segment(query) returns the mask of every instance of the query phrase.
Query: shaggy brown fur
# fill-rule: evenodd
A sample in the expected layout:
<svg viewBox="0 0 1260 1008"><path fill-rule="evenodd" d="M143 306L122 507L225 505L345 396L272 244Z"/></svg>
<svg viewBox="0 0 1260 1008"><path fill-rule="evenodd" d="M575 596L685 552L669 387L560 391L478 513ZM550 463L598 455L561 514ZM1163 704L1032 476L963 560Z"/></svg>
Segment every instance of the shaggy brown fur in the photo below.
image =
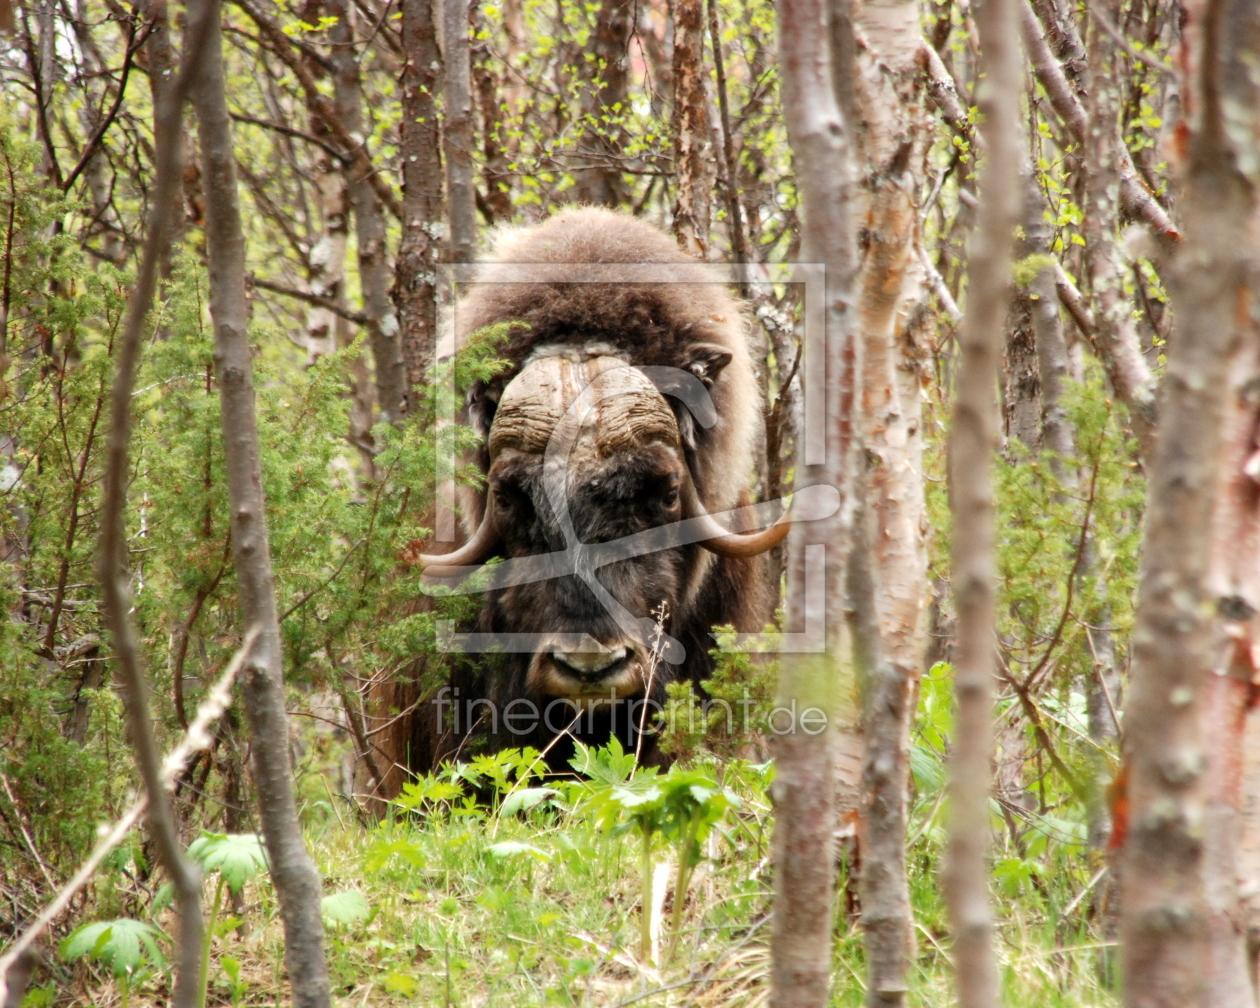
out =
<svg viewBox="0 0 1260 1008"><path fill-rule="evenodd" d="M730 362L718 370L710 388L718 420L707 429L692 423L685 406L671 402L688 442L687 461L705 510L716 513L748 502L747 483L752 470L753 438L761 413L743 312L718 271L689 257L667 235L639 219L602 209L578 208L563 211L539 226L499 232L488 260L456 308L454 321L459 339L494 323L519 322L502 354L513 364L505 374L470 391L468 413L471 424L487 437L502 391L534 356L582 350L618 358L637 366L668 366L691 371L715 345L730 354ZM699 682L711 669L707 631L715 624L732 623L740 630L759 631L771 605L763 558L736 560L716 557L698 547L686 547L686 587L672 601L676 619L670 629L689 649L686 664L671 672ZM468 737L438 730L427 704L419 703L414 716L400 720L383 743L393 761L423 771L468 743ZM464 697L485 696L500 704L528 692L521 657L472 656L452 674ZM490 595L477 629L500 631L509 592ZM483 502L470 492L461 501L466 532L480 522ZM564 264L584 264L577 269L588 277L596 263L598 282L565 282ZM641 263L666 272L669 282L646 282L634 274ZM415 691L399 684L392 699L396 710L416 699ZM521 264L536 264L551 270L551 276L538 280ZM484 473L489 468L489 453L483 447L476 461ZM504 738L498 744L540 744L546 741Z"/></svg>
<svg viewBox="0 0 1260 1008"><path fill-rule="evenodd" d="M538 226L500 231L488 261L455 311L459 339L490 324L514 321L527 325L514 332L504 354L515 366L486 389L474 389L474 396L494 400L532 353L541 346L606 344L630 363L642 366L669 366L687 369L695 344L717 344L733 355L711 390L719 419L712 429L697 429L696 478L703 502L711 512L736 507L752 465L753 435L760 416L760 399L749 351L747 328L741 305L729 294L720 272L685 255L670 236L635 217L599 208L576 208L562 211ZM519 264L607 264L606 282L564 284L556 282L495 283L504 276L520 277ZM633 266L651 263L667 267L669 283L633 282Z"/></svg>

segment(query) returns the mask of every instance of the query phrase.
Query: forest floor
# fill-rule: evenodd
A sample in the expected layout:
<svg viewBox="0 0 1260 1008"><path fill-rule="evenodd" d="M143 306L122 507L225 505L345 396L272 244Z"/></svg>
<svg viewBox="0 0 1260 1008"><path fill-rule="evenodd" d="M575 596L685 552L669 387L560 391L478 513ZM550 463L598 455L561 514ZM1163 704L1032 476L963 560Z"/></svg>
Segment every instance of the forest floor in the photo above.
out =
<svg viewBox="0 0 1260 1008"><path fill-rule="evenodd" d="M766 1000L771 897L771 807L767 792L771 767L739 761L701 761L658 776L634 770L632 758L601 752L584 781L541 781L528 773L535 754L503 753L413 784L383 821L360 821L329 787L320 803L306 778L308 838L325 880L329 959L336 1004L343 1006L414 1004L498 1008L517 1006L757 1006ZM1004 1004L1048 1008L1102 1008L1118 1002L1098 977L1109 947L1092 932L1066 929L1059 921L1081 919L1074 907L1092 897L1083 852L1071 866L1050 848L1030 851L1025 837L1023 856L996 857L994 876L1003 922L997 947L1003 967ZM210 1005L283 1005L281 920L253 838L207 836L200 849L208 899L218 910L208 976ZM938 892L943 803L928 793L916 801L911 868L918 951L909 1004L942 1007L953 1003L945 912ZM28 1005L162 1005L169 997L170 969L143 950L123 985L111 975L103 942L57 982L31 992ZM862 935L855 914L837 919L834 1005L857 1006L865 1001ZM645 961L641 923L645 835L649 838L651 957ZM175 922L160 893L146 917L169 933ZM679 861L693 864L679 915L674 914ZM853 903L842 863L838 907Z"/></svg>

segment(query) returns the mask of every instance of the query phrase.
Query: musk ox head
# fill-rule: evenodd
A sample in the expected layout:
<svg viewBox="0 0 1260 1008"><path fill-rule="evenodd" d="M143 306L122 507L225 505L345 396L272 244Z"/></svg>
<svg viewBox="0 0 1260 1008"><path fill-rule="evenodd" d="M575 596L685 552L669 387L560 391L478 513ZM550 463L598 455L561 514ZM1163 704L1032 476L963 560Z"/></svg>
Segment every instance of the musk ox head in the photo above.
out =
<svg viewBox="0 0 1260 1008"><path fill-rule="evenodd" d="M772 548L787 534L786 520L753 534L731 534L703 508L680 419L706 426L715 422L707 391L731 357L721 346L697 344L687 368L635 367L607 347L562 345L537 348L499 395L488 435L489 466L480 525L462 548L450 554L421 556L420 562L430 576L457 576L497 555L510 561L497 568L483 621L496 634L535 634L533 650L524 656L524 687L533 694L568 699L583 708L647 693L653 667L683 661L683 647L673 635L691 609L715 556L750 557Z"/></svg>

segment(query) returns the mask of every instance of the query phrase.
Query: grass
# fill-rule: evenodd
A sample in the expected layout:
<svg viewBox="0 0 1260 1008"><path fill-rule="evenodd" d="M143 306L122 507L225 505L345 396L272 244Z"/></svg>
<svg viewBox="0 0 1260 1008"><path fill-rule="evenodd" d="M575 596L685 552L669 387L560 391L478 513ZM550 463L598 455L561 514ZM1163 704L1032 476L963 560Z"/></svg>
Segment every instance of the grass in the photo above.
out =
<svg viewBox="0 0 1260 1008"><path fill-rule="evenodd" d="M700 844L700 860L688 882L675 940L669 933L680 843L662 832L653 846L655 883L649 916L654 964L645 963L640 948L641 834L625 812L641 795L668 790L667 780L635 771L601 780L557 784L530 779L530 754L509 753L417 782L386 821L364 825L347 806L313 809L307 835L325 879L330 968L337 1004L344 1006L423 1004L469 1008L760 1005L766 1001L771 898L769 768L738 761L700 763L674 772L706 775L737 800ZM1059 918L1089 874L1082 851L1046 840L1036 859L996 857L994 879L1005 1004L1058 1008L1105 1008L1117 1000L1097 979L1101 940L1088 925ZM219 916L210 969L210 1005L284 1004L282 935L273 891L260 873L246 881L231 913ZM911 1005L942 1006L953 1004L944 911L936 879L941 847L940 803L923 794L916 804L917 817L932 814L912 852L912 896L917 918L918 953L911 979ZM74 981L33 991L29 1004L120 1005L122 989L109 970L82 957L73 969ZM864 972L860 923L842 914L837 923L834 1005L862 1005ZM169 997L170 972L162 962L149 962L129 982L130 1005L163 1005ZM169 932L170 910L146 911ZM208 877L207 900L216 890L216 879Z"/></svg>

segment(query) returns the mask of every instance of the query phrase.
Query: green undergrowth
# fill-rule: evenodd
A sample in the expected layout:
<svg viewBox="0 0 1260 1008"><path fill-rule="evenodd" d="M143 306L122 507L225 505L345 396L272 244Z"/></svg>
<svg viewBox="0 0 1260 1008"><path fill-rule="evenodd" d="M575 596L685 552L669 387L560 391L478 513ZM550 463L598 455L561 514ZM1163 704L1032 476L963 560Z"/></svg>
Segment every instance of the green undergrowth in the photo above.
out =
<svg viewBox="0 0 1260 1008"><path fill-rule="evenodd" d="M411 783L382 819L364 823L361 810L344 800L307 804L308 839L325 879L329 961L337 1004L501 1006L753 1005L766 1001L772 877L771 856L773 765L701 756L663 772L634 768L633 758L615 748L579 753L582 777L540 779L538 755L529 749L486 756ZM994 893L1001 915L998 944L1008 1005L1102 1007L1116 1002L1100 980L1104 942L1070 907L1088 883L1090 866L1073 829L1026 830L1021 858L1007 841L994 853ZM216 914L206 976L209 1005L285 1004L282 933L276 901L253 837L206 834L192 846L205 874L205 903ZM29 994L28 1005L160 1005L170 997L173 919L165 889L133 905L132 915L89 913L61 944L56 969L62 975ZM942 771L927 739L916 746L911 866L917 949L910 1004L952 1005L948 930L938 882L943 839ZM842 856L837 901L834 1005L857 1006L864 1003L862 936ZM98 894L135 871L139 848L122 851L96 886ZM643 946L644 867L649 867L649 949Z"/></svg>

